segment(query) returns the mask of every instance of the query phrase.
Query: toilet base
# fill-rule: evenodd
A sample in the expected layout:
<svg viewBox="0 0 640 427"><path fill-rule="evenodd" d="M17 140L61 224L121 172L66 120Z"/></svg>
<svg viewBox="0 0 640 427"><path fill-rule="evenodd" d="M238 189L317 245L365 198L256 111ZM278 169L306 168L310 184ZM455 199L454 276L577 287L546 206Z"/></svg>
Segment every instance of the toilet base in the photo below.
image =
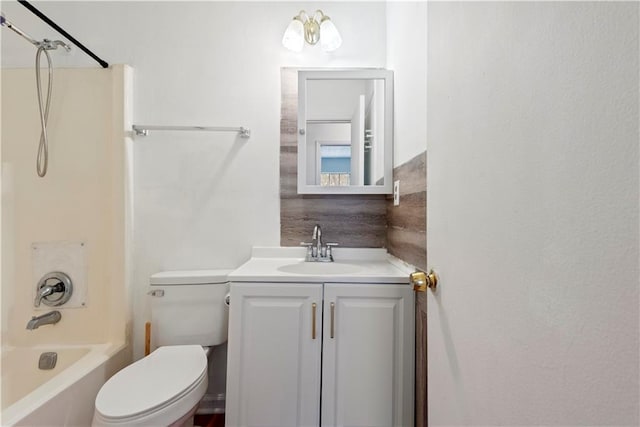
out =
<svg viewBox="0 0 640 427"><path fill-rule="evenodd" d="M197 403L188 413L184 415L179 419L172 423L169 427L192 427L194 426L193 422L193 418L198 407Z"/></svg>

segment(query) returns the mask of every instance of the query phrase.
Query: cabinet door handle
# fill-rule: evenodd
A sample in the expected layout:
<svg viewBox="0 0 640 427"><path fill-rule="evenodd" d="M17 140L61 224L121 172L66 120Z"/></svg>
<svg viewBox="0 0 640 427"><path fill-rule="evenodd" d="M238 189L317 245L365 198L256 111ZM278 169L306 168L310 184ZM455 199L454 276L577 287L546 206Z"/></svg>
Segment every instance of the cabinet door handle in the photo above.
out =
<svg viewBox="0 0 640 427"><path fill-rule="evenodd" d="M316 303L312 303L312 339L316 340L316 317L317 305Z"/></svg>
<svg viewBox="0 0 640 427"><path fill-rule="evenodd" d="M335 304L336 303L332 302L330 304L330 338L333 339L334 337L334 328L335 308Z"/></svg>

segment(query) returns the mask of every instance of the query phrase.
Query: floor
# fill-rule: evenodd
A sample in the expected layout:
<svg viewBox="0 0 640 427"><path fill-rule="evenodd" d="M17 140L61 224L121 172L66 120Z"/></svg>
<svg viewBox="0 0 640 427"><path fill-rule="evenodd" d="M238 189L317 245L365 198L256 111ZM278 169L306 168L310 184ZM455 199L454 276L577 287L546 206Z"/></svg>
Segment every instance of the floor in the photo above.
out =
<svg viewBox="0 0 640 427"><path fill-rule="evenodd" d="M225 414L208 414L206 415L195 415L194 420L194 426L207 427L225 427Z"/></svg>

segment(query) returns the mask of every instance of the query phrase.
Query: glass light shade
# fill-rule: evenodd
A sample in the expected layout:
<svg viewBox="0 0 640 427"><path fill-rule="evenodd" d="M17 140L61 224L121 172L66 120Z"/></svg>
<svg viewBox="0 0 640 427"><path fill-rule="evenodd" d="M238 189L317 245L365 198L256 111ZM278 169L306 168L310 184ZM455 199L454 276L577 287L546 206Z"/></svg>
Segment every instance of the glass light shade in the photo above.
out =
<svg viewBox="0 0 640 427"><path fill-rule="evenodd" d="M336 27L328 17L323 19L320 26L320 35L321 33L320 41L321 47L324 51L328 52L333 51L337 49L341 46L342 39Z"/></svg>
<svg viewBox="0 0 640 427"><path fill-rule="evenodd" d="M283 37L282 42L283 46L292 51L299 52L302 50L304 43L304 27L302 22L298 19L293 19L291 23L288 26Z"/></svg>

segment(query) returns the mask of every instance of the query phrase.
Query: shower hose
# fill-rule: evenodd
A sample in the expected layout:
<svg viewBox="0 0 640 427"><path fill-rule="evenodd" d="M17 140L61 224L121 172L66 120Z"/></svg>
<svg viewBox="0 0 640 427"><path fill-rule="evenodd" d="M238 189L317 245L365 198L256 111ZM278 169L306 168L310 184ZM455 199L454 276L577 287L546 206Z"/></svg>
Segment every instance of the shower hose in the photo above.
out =
<svg viewBox="0 0 640 427"><path fill-rule="evenodd" d="M36 81L41 129L36 166L38 176L43 177L46 175L48 166L48 144L47 125L51 99L53 73L51 59L47 49L43 46L39 46L36 55L35 65L36 69ZM43 51L47 59L48 74L47 87L47 93L45 102L46 106L43 106L40 60Z"/></svg>

